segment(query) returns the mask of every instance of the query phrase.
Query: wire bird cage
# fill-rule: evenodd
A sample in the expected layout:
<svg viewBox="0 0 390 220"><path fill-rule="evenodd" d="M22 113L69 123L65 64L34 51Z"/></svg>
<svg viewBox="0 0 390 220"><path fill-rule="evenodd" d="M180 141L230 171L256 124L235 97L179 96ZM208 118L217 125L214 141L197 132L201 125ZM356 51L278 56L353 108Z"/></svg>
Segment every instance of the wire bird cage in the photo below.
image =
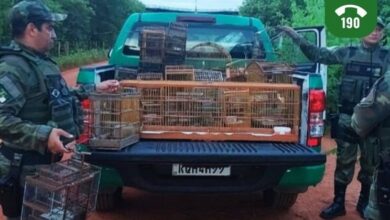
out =
<svg viewBox="0 0 390 220"><path fill-rule="evenodd" d="M145 29L140 32L140 45L141 51L140 58L140 62L147 63L156 63L160 64L163 63L164 52L164 48L166 37L166 35L165 30L161 29Z"/></svg>
<svg viewBox="0 0 390 220"><path fill-rule="evenodd" d="M183 81L179 83L171 81L135 81L128 80L120 82L126 86L133 87L141 90L141 108L142 122L141 137L151 139L180 139L203 140L232 140L263 141L294 142L298 140L299 129L299 103L300 91L298 85L285 84L244 83L230 82L209 82Z"/></svg>
<svg viewBox="0 0 390 220"><path fill-rule="evenodd" d="M40 166L36 175L26 177L22 210L21 219L25 220L34 220L38 219L43 220L82 220L86 219L88 213L94 210L96 206L96 202L99 188L100 172L100 168L76 159L72 159L48 165Z"/></svg>
<svg viewBox="0 0 390 220"><path fill-rule="evenodd" d="M285 64L277 63L273 63L262 61L253 61L246 67L245 72L247 76L247 81L250 82L276 83L290 83L292 82L292 78L291 76L294 70L294 68L289 65Z"/></svg>
<svg viewBox="0 0 390 220"><path fill-rule="evenodd" d="M136 142L139 140L139 128L140 124L139 113L139 92L132 88L122 88L120 92L116 93L92 93L90 97L91 105L90 103L91 123L91 137L89 141L89 146L96 149L116 150L120 150L120 149Z"/></svg>
<svg viewBox="0 0 390 220"><path fill-rule="evenodd" d="M180 65L174 66L175 65L169 66L167 65L165 68L165 79L168 80L187 81L192 81L195 79L194 72L194 68L191 66Z"/></svg>
<svg viewBox="0 0 390 220"><path fill-rule="evenodd" d="M115 68L115 79L120 80L132 79L136 79L138 74L138 73L137 69L125 67L119 66Z"/></svg>
<svg viewBox="0 0 390 220"><path fill-rule="evenodd" d="M139 66L140 72L162 72L164 67L164 55L166 36L165 28L161 27L152 27L148 28L144 28L140 33L139 39L140 51L140 61Z"/></svg>
<svg viewBox="0 0 390 220"><path fill-rule="evenodd" d="M137 78L137 80L163 80L163 75L162 73L148 72L141 72L143 73L138 73Z"/></svg>
<svg viewBox="0 0 390 220"><path fill-rule="evenodd" d="M213 81L218 82L223 81L223 75L221 71L206 70L200 69L195 69L195 81L208 81L206 82Z"/></svg>
<svg viewBox="0 0 390 220"><path fill-rule="evenodd" d="M166 39L164 59L166 60L163 62L167 65L180 65L184 63L185 59L186 51L187 29L187 25L183 23L178 22L174 22L169 24L169 26L167 30L167 37Z"/></svg>

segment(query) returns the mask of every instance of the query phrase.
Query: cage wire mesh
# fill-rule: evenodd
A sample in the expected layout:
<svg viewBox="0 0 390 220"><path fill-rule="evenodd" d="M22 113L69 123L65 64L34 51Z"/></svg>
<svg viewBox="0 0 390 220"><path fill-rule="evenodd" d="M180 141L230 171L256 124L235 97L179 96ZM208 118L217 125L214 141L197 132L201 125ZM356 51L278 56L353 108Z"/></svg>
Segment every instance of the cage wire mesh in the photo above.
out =
<svg viewBox="0 0 390 220"><path fill-rule="evenodd" d="M206 70L202 69L195 69L195 81L206 81L208 82L213 81L217 82L221 81L225 81L223 79L223 75L221 71Z"/></svg>
<svg viewBox="0 0 390 220"><path fill-rule="evenodd" d="M133 81L127 80L122 82L123 85L140 89L141 93L141 106L142 124L141 137L156 139L182 139L205 140L241 140L289 142L298 141L299 105L300 91L298 85L285 84L244 83L226 82L208 82L182 81L178 83L171 81ZM286 127L291 130L287 133L278 133L276 127Z"/></svg>
<svg viewBox="0 0 390 220"><path fill-rule="evenodd" d="M295 69L291 66L286 64L280 63L274 63L262 61L254 61L249 64L245 70L245 72L247 76L247 81L250 82L276 83L292 83L292 76L291 76L294 70Z"/></svg>
<svg viewBox="0 0 390 220"><path fill-rule="evenodd" d="M193 81L195 78L194 74L195 72L194 68L192 66L180 65L167 65L165 68L165 79L167 80L186 81Z"/></svg>
<svg viewBox="0 0 390 220"><path fill-rule="evenodd" d="M86 219L88 213L94 210L96 206L96 202L99 188L100 172L100 168L73 158L69 160L63 161L49 165L43 165L38 168L36 175L26 177L22 210L21 219L32 220L36 219L45 220L79 220Z"/></svg>
<svg viewBox="0 0 390 220"><path fill-rule="evenodd" d="M163 75L162 73L150 72L141 72L143 73L138 73L137 78L137 80L163 80Z"/></svg>
<svg viewBox="0 0 390 220"><path fill-rule="evenodd" d="M91 135L89 142L90 147L99 149L118 150L136 142L139 140L139 129L140 125L139 108L139 93L137 89L133 88L122 87L118 93L93 93L90 95Z"/></svg>

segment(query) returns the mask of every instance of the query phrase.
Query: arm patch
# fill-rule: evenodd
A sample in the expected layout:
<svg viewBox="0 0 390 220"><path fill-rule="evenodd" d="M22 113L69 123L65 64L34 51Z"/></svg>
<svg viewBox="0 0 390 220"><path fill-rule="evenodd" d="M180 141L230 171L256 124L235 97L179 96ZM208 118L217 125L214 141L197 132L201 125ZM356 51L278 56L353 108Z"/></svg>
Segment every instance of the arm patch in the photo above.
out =
<svg viewBox="0 0 390 220"><path fill-rule="evenodd" d="M5 103L8 101L8 100L17 98L22 95L22 94L14 83L9 76L5 75L0 77L0 104Z"/></svg>

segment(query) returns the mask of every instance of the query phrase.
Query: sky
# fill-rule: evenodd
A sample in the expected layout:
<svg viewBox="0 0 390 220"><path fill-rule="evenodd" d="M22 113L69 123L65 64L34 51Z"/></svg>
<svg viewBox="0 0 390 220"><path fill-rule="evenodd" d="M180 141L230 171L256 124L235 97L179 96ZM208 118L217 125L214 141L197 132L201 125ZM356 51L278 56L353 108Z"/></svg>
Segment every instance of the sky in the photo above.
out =
<svg viewBox="0 0 390 220"><path fill-rule="evenodd" d="M195 2L197 2L197 9L201 11L202 10L206 10L210 11L215 10L237 10L244 0L139 0L148 7L154 7L156 6L173 8L178 9L195 9Z"/></svg>

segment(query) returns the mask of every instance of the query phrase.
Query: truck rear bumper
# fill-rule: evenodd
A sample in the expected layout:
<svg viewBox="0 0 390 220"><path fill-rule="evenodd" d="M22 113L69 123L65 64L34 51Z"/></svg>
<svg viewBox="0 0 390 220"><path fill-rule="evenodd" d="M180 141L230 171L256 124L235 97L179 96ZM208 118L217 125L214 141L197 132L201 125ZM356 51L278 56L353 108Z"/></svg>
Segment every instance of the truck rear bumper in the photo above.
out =
<svg viewBox="0 0 390 220"><path fill-rule="evenodd" d="M319 153L305 146L298 144L264 143L252 142L199 142L177 141L141 141L136 144L117 152L107 151L93 151L86 159L90 162L102 166L114 168L118 171L125 185L131 186L149 191L166 192L233 192L256 191L277 186L280 180L287 170L292 167L318 165L324 164L326 159L325 155ZM231 175L227 176L172 176L172 167L174 163L198 166L231 166Z"/></svg>

